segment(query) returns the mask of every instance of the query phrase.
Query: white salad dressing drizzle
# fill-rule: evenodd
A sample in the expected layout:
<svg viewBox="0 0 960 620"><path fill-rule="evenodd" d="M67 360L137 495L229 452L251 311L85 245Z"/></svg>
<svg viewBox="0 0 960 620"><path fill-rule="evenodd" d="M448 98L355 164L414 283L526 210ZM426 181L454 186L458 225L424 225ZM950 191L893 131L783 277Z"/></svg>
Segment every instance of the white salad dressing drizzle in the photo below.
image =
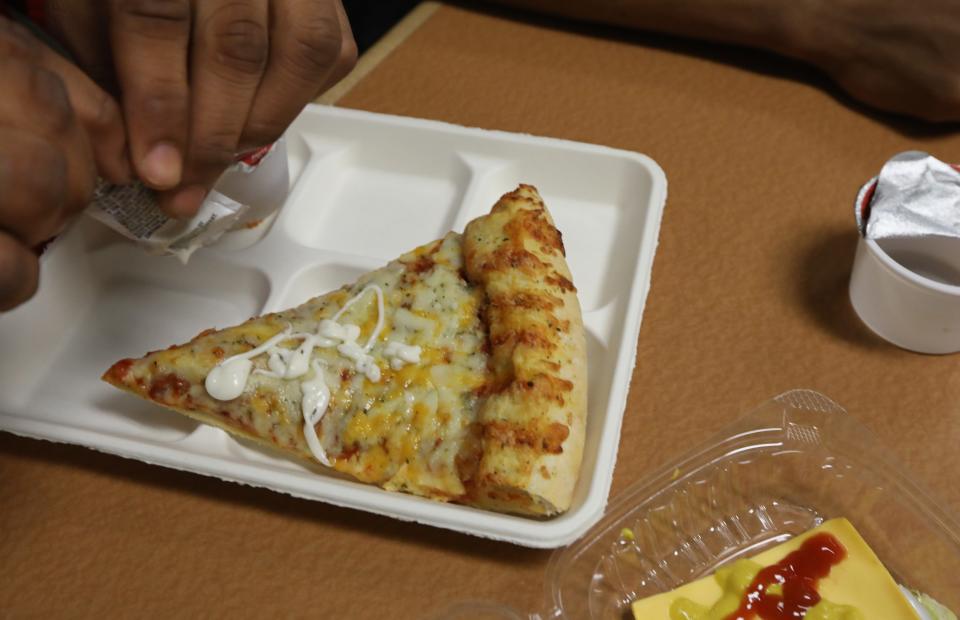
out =
<svg viewBox="0 0 960 620"><path fill-rule="evenodd" d="M378 315L378 321L364 348L365 351L369 351L372 347L383 328L384 322L384 297L382 289L378 285L372 284L366 287L359 293L347 302L333 317L332 322L336 323L349 307L364 296L367 291L373 290L376 296ZM359 327L348 324L344 328L356 327L356 332L352 335L351 340L355 340L359 335Z"/></svg>
<svg viewBox="0 0 960 620"><path fill-rule="evenodd" d="M292 379L297 378L306 374L310 367L310 361L313 350L317 340L315 335L306 335L301 345L290 354L288 354L288 358L284 360L286 368L282 376L286 379ZM281 359L283 356L278 355Z"/></svg>
<svg viewBox="0 0 960 620"><path fill-rule="evenodd" d="M420 355L422 351L419 346L409 345L394 341L388 341L384 349L384 355L390 359L391 366L394 370L398 370L406 364L416 364L420 362Z"/></svg>
<svg viewBox="0 0 960 620"><path fill-rule="evenodd" d="M343 356L353 361L356 371L363 374L372 382L378 382L381 376L380 370L371 356L354 341L345 341L337 346L337 351Z"/></svg>
<svg viewBox="0 0 960 620"><path fill-rule="evenodd" d="M332 320L321 321L318 330L321 336L331 339L338 339L342 342L336 346L340 354L354 362L355 371L364 374L371 382L378 382L381 377L381 372L374 359L369 353L376 341L384 326L384 298L382 289L376 285L368 285L358 294L347 302L334 316ZM366 343L362 348L356 341L360 334L359 326L348 324L342 325L336 322L351 306L371 290L375 293L377 306L377 322Z"/></svg>
<svg viewBox="0 0 960 620"><path fill-rule="evenodd" d="M288 327L259 346L246 352L232 356L221 362L210 371L205 380L205 388L212 398L223 401L231 400L237 398L244 390L252 368L252 363L250 359L266 352L282 341L289 338L292 330Z"/></svg>
<svg viewBox="0 0 960 620"><path fill-rule="evenodd" d="M251 372L277 378L290 380L302 377L312 368L315 377L301 383L304 436L314 457L325 466L331 465L314 427L326 412L330 399L330 390L324 379L321 362L311 359L315 347L327 348L335 346L339 354L352 362L356 371L374 383L381 379L381 370L370 353L384 327L384 292L377 284L370 284L343 305L333 318L319 321L316 333L294 333L290 326L254 349L231 357L215 366L206 377L205 386L209 395L216 400L231 400L238 397L244 390ZM362 348L357 341L361 332L360 327L353 324L342 324L338 321L348 309L370 291L375 294L377 306L377 323ZM386 345L383 353L390 361L391 367L396 370L408 363L420 363L421 348L390 340ZM252 370L251 358L262 354L268 354L267 370L260 369ZM279 342L296 338L303 342L295 349L279 348Z"/></svg>
<svg viewBox="0 0 960 620"><path fill-rule="evenodd" d="M329 347L335 345L338 340L343 341L352 341L359 337L360 331L358 326L351 324L342 325L331 319L325 319L320 321L317 333L321 340L321 346Z"/></svg>
<svg viewBox="0 0 960 620"><path fill-rule="evenodd" d="M314 379L301 382L302 401L301 405L304 421L304 435L308 445L314 457L322 464L329 467L331 464L316 432L315 426L323 417L326 412L330 399L330 390L323 377L323 369L318 361L314 360L311 365L315 374Z"/></svg>

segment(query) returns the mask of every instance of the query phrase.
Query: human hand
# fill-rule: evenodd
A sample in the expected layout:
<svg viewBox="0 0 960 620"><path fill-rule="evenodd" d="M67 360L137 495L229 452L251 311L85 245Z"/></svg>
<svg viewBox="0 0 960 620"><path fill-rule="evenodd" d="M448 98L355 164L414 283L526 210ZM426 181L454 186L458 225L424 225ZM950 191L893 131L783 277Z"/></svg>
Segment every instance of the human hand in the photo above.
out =
<svg viewBox="0 0 960 620"><path fill-rule="evenodd" d="M130 178L125 149L124 129L117 104L80 70L39 42L22 27L0 17L0 73L4 78L0 99L0 311L8 310L31 298L38 286L39 270L38 258L31 248L57 234L69 218L87 206L93 191L97 171L114 182L124 182Z"/></svg>
<svg viewBox="0 0 960 620"><path fill-rule="evenodd" d="M47 10L51 29L98 81L116 84L125 118L132 165L141 181L160 192L160 204L169 215L186 218L196 213L207 191L240 152L275 142L309 101L344 77L356 60L356 47L340 0L113 0L95 3L84 0L48 0Z"/></svg>

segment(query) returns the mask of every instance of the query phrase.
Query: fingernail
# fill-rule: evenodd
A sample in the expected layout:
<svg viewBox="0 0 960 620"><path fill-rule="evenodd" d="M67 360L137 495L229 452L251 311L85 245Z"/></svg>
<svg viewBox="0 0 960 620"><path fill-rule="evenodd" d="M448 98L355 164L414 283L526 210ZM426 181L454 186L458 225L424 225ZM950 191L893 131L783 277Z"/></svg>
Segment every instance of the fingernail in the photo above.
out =
<svg viewBox="0 0 960 620"><path fill-rule="evenodd" d="M167 212L173 217L181 219L186 219L194 216L199 209L208 192L204 186L196 185L192 185L176 191L167 205Z"/></svg>
<svg viewBox="0 0 960 620"><path fill-rule="evenodd" d="M178 150L174 145L166 142L161 142L152 147L140 163L139 172L144 182L156 189L168 189L179 184L182 171L182 159Z"/></svg>

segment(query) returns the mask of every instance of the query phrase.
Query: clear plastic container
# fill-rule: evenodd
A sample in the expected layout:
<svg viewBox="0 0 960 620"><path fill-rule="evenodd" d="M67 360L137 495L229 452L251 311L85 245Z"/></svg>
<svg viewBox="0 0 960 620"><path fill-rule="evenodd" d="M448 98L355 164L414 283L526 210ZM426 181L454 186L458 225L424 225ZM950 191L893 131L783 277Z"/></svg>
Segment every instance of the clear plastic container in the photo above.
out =
<svg viewBox="0 0 960 620"><path fill-rule="evenodd" d="M629 603L708 575L727 562L762 551L834 517L848 517L900 584L929 594L955 612L960 611L960 527L941 507L916 485L869 432L835 403L817 392L796 389L771 400L718 434L714 439L644 479L611 502L604 518L577 542L554 553L546 571L546 609L527 614L481 602L465 602L440 614L437 618L530 618L631 619ZM624 527L633 531L633 541L622 535Z"/></svg>

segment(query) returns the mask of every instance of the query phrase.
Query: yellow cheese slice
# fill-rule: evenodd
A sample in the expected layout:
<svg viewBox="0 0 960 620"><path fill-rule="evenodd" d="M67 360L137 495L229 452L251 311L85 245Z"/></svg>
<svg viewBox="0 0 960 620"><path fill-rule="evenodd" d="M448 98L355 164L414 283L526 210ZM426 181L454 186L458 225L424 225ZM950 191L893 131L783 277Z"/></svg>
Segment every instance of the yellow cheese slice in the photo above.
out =
<svg viewBox="0 0 960 620"><path fill-rule="evenodd" d="M818 527L753 557L753 561L764 566L775 564L799 547L807 538L822 532L830 533L839 540L847 552L847 557L832 568L828 576L820 580L818 590L823 599L838 605L849 605L859 611L864 618L871 620L920 620L887 570L848 520L837 518L826 522ZM670 607L677 599L685 598L707 608L713 606L724 592L712 575L671 590L632 603L633 616L638 620L670 620Z"/></svg>

